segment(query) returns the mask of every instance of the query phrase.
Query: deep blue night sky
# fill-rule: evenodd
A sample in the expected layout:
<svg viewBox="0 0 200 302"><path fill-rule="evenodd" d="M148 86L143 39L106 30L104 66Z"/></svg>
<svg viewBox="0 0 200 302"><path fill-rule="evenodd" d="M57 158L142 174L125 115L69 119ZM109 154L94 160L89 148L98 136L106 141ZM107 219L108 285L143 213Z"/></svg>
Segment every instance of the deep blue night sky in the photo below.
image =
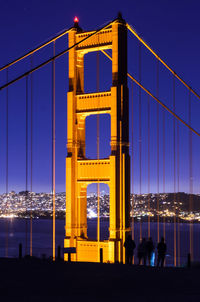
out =
<svg viewBox="0 0 200 302"><path fill-rule="evenodd" d="M72 26L75 14L79 17L81 27L86 30L93 30L114 19L120 10L127 22L132 25L148 44L196 91L200 93L199 85L200 63L199 57L200 49L200 21L199 17L200 5L199 0L185 1L160 1L156 0L126 1L102 1L98 3L94 1L80 1L48 0L20 1L9 0L1 2L0 19L1 52L0 66L4 65L18 57L62 31ZM51 64L33 75L33 123L34 127L33 138L33 191L51 191L51 80L51 72L52 68ZM9 190L25 190L25 100L26 96L25 79L9 88ZM66 114L67 102L67 54L56 61L56 191L65 191L65 165L67 130ZM174 187L173 178L173 118L166 112L166 191L173 191ZM180 126L180 191L188 191L189 186L188 141L188 131L184 126ZM151 144L150 152L151 180L150 192L157 192L156 155L156 103L150 99L150 112L151 128L150 132ZM6 91L2 91L0 95L0 193L5 192L5 125ZM134 117L134 191L139 193L139 145L138 108L138 88L133 85ZM142 46L142 83L155 94L156 90L156 61ZM142 92L142 192L147 192L147 96ZM173 79L164 68L160 66L159 98L172 109L172 91ZM96 91L96 54L92 54L85 58L85 92ZM128 46L128 71L138 79L138 42L129 33ZM176 111L184 120L188 122L188 91L176 82ZM102 116L100 120L100 157L109 156L109 140L110 118ZM86 135L87 139L87 156L91 158L96 156L96 124L94 116L87 119ZM100 90L108 90L111 85L111 63L101 53L100 58ZM199 187L200 180L199 161L200 140L193 135L193 166L194 192L200 192ZM192 126L200 132L199 116L200 110L200 101L192 96ZM159 190L163 191L163 176L162 109L159 108L160 118L159 124L160 132L160 185ZM30 68L30 59L26 60L9 70L9 81ZM33 57L34 66L48 58L53 54L51 45ZM67 38L62 38L56 45L56 54L67 47ZM0 77L0 85L6 82L6 72L1 72ZM30 101L30 76L29 78L29 103ZM130 96L132 87L129 80L129 88ZM130 97L130 115L131 113L132 100Z"/></svg>

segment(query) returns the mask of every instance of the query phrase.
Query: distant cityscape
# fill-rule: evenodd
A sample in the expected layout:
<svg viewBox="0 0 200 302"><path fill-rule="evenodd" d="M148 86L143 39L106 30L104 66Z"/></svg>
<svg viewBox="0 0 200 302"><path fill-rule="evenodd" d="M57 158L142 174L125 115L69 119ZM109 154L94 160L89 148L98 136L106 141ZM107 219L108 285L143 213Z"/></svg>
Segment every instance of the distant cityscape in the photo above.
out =
<svg viewBox="0 0 200 302"><path fill-rule="evenodd" d="M150 215L152 221L156 220L158 215L166 218L166 221L173 221L175 216L183 222L191 221L200 222L200 195L183 193L184 192L176 193L144 194L140 195L136 194L131 194L130 199L130 215L139 221L139 220L146 221ZM12 191L7 194L0 194L0 217L5 218L10 218L14 217L23 218L29 218L31 214L33 218L48 218L52 216L52 193L39 193L22 191L18 193ZM97 195L94 193L90 193L87 197L87 212L88 218L93 218L97 217ZM65 218L65 192L56 193L56 218ZM109 195L103 191L100 196L100 216L103 218L109 218ZM157 206L159 201L159 207Z"/></svg>

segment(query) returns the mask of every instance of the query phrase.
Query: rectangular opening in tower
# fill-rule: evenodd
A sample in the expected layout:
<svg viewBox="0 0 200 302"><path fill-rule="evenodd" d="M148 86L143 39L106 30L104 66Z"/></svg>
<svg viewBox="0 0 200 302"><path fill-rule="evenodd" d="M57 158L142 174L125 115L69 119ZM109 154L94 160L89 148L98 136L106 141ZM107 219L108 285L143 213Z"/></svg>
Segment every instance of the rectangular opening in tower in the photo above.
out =
<svg viewBox="0 0 200 302"><path fill-rule="evenodd" d="M110 141L111 137L110 124L111 123L109 114L102 114L100 115L99 116L99 159L107 158L109 157L111 152ZM97 115L92 115L86 118L86 158L91 159L96 159L98 158L97 137L98 137L97 132Z"/></svg>
<svg viewBox="0 0 200 302"><path fill-rule="evenodd" d="M101 92L105 91L109 91L111 86L112 86L112 61L108 58L100 51L98 52L93 52L88 54L84 56L84 92L87 93ZM112 56L111 51L110 49L109 54L111 56Z"/></svg>
<svg viewBox="0 0 200 302"><path fill-rule="evenodd" d="M100 208L99 212L100 232L100 239L101 241L110 239L109 238L109 223L110 201L110 192L109 187L107 184L103 183L99 183L99 191L97 188L97 183L93 183L87 186L87 231L88 239L91 240L97 240L97 227L98 213L97 209L98 199L98 191L99 193L99 204Z"/></svg>

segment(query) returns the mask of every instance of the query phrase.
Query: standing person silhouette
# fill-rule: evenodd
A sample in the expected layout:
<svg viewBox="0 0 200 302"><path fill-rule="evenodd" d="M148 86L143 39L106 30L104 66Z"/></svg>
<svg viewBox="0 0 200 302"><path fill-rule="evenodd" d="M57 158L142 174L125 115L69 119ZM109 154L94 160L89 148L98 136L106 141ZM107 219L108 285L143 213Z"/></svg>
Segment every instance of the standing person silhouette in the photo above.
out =
<svg viewBox="0 0 200 302"><path fill-rule="evenodd" d="M147 242L146 244L147 254L149 266L151 266L151 261L154 250L154 245L151 237L150 237Z"/></svg>
<svg viewBox="0 0 200 302"><path fill-rule="evenodd" d="M164 237L162 237L160 242L158 243L157 248L158 254L157 263L157 267L159 267L160 262L161 264L161 268L162 266L163 268L165 259L167 247L165 242L164 241Z"/></svg>
<svg viewBox="0 0 200 302"><path fill-rule="evenodd" d="M137 250L138 253L137 253L139 264L140 265L143 259L143 265L146 265L146 258L147 254L146 239L144 238L142 238L142 240L139 244Z"/></svg>
<svg viewBox="0 0 200 302"><path fill-rule="evenodd" d="M128 235L128 236L125 241L124 244L125 249L126 253L126 264L130 264L131 266L133 259L134 250L136 246L134 240L133 241L131 235Z"/></svg>

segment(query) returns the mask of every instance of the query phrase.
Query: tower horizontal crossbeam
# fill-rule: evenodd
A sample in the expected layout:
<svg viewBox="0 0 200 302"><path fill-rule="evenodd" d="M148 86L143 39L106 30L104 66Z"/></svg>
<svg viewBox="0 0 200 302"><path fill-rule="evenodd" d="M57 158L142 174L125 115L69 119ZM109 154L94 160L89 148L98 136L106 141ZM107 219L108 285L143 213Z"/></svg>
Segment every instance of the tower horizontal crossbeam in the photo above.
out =
<svg viewBox="0 0 200 302"><path fill-rule="evenodd" d="M101 114L110 113L111 109L111 91L106 91L108 92L91 93L87 94L80 95L82 94L76 96L77 100L77 104L76 113L79 114L86 116L93 114Z"/></svg>

